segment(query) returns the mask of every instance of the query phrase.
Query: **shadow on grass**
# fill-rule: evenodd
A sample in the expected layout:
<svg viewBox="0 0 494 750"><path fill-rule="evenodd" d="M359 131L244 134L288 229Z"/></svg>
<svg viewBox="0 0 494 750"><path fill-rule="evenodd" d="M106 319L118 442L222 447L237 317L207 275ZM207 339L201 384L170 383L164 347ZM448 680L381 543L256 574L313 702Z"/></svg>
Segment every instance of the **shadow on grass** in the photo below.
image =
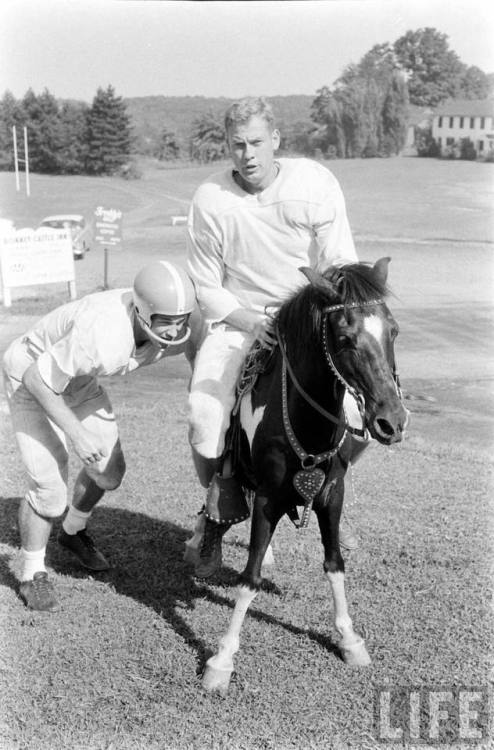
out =
<svg viewBox="0 0 494 750"><path fill-rule="evenodd" d="M199 599L199 611L203 600L232 609L234 604L226 588L224 596L218 592L218 585L231 586L236 584L238 572L225 567L212 583L200 581L193 576L192 569L183 560L184 544L191 531L171 522L153 518L143 514L118 508L109 508L102 505L95 510L90 523L90 532L99 547L113 564L111 570L100 574L88 573L71 555L56 544L56 538L61 522L56 521L47 550L47 564L58 573L81 579L91 576L111 585L116 592L131 598L153 609L168 622L175 632L197 652L197 673L201 672L207 659L213 652L194 632L180 614L180 610L194 610ZM293 634L308 637L330 652L339 655L338 647L326 635L292 625L266 613L251 609L248 616L272 626L281 627ZM18 547L19 539L16 527L19 498L0 498L0 542ZM9 568L8 560L5 555L0 561L0 584L15 589L17 584ZM267 580L263 590L277 594L279 589Z"/></svg>

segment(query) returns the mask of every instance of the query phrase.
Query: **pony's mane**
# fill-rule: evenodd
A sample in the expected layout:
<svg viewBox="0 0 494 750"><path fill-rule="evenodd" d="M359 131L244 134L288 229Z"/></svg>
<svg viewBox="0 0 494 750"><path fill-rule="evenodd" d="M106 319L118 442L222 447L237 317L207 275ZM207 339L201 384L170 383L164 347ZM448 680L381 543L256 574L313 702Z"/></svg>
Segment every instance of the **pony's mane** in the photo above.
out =
<svg viewBox="0 0 494 750"><path fill-rule="evenodd" d="M336 286L339 299L338 301L344 304L351 303L367 303L379 298L386 298L389 294L389 290L384 280L376 273L372 264L363 262L344 265L346 266L339 267L331 267L325 271L322 275L327 281Z"/></svg>
<svg viewBox="0 0 494 750"><path fill-rule="evenodd" d="M389 293L386 283L376 274L372 264L361 262L338 267L330 267L322 274L320 283L309 283L293 294L282 306L277 315L277 322L280 331L295 358L305 358L311 347L319 341L323 309L334 304L362 304L385 298Z"/></svg>

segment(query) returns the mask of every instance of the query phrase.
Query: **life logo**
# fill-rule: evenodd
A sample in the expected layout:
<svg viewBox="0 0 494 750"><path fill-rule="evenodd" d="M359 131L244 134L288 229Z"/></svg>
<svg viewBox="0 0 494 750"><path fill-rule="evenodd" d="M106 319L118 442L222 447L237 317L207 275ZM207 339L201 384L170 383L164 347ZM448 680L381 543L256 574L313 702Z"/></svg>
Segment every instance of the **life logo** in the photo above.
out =
<svg viewBox="0 0 494 750"><path fill-rule="evenodd" d="M397 743L405 745L409 743L452 746L457 743L477 743L487 738L490 728L490 701L487 686L456 686L424 686L416 687L394 686L383 686L376 689L374 700L374 733L376 738L384 743Z"/></svg>

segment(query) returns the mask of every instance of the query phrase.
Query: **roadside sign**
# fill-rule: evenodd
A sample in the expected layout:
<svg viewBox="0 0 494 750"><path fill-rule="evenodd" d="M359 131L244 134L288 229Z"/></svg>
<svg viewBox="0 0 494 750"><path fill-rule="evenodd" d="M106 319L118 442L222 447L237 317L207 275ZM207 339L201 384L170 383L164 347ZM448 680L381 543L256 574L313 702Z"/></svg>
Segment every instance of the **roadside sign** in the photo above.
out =
<svg viewBox="0 0 494 750"><path fill-rule="evenodd" d="M106 248L120 248L122 241L122 211L112 208L108 209L98 205L94 213L95 224L94 228L95 230L94 238L96 243Z"/></svg>
<svg viewBox="0 0 494 750"><path fill-rule="evenodd" d="M4 306L11 307L11 289L17 287L63 282L68 282L70 298L76 299L74 259L72 249L72 241L70 233L65 230L47 230L45 226L37 230L23 229L11 232L0 237L0 269Z"/></svg>
<svg viewBox="0 0 494 750"><path fill-rule="evenodd" d="M110 248L115 249L121 249L122 239L122 210L98 206L95 211L94 216L94 236L95 242L104 247L104 277L103 288L108 290L108 251Z"/></svg>

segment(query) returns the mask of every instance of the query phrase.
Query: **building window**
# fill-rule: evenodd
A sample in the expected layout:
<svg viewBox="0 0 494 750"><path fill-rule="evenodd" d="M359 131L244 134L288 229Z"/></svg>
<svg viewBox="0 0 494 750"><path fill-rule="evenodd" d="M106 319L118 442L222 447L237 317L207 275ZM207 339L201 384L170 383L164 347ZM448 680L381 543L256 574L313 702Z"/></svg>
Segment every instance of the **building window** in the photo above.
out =
<svg viewBox="0 0 494 750"><path fill-rule="evenodd" d="M470 128L473 129L474 129L475 125L475 119L474 117L470 117Z"/></svg>
<svg viewBox="0 0 494 750"><path fill-rule="evenodd" d="M478 149L479 153L483 151L484 149L484 143L482 140L478 142Z"/></svg>
<svg viewBox="0 0 494 750"><path fill-rule="evenodd" d="M438 128L442 128L443 118L442 116L439 116L438 123Z"/></svg>
<svg viewBox="0 0 494 750"><path fill-rule="evenodd" d="M480 128L483 129L485 128L485 117L481 117L480 120Z"/></svg>
<svg viewBox="0 0 494 750"><path fill-rule="evenodd" d="M449 127L452 128L454 127L454 117L450 117L449 120Z"/></svg>
<svg viewBox="0 0 494 750"><path fill-rule="evenodd" d="M459 126L461 130L464 126L464 117L460 117L460 119Z"/></svg>
<svg viewBox="0 0 494 750"><path fill-rule="evenodd" d="M438 145L440 148L442 144L441 141L442 141L441 137L438 137L437 140Z"/></svg>
<svg viewBox="0 0 494 750"><path fill-rule="evenodd" d="M455 141L453 137L449 137L447 138L446 139L446 146L453 146L455 142Z"/></svg>

